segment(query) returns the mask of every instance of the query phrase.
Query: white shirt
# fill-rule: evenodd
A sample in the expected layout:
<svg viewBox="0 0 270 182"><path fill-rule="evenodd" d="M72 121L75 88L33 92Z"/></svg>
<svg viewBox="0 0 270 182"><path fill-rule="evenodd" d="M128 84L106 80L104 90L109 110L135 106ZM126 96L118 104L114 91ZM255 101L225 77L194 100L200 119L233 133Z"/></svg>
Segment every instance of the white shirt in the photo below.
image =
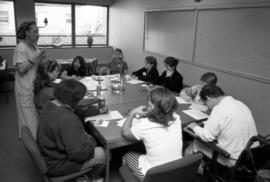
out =
<svg viewBox="0 0 270 182"><path fill-rule="evenodd" d="M28 95L32 93L33 87L33 82L35 78L36 74L37 65L36 64L30 69L29 69L27 73L23 75L20 75L17 70L16 72L15 79L15 86L17 87L17 91L22 95ZM29 48L24 41L21 41L16 47L14 51L13 62L14 67L17 63L21 63L28 62L28 60L31 60L39 54L40 50L36 46L35 49L33 49Z"/></svg>
<svg viewBox="0 0 270 182"><path fill-rule="evenodd" d="M251 112L247 106L242 102L237 100L230 96L226 96L221 100L219 104L214 107L208 119L205 123L204 128L197 126L193 129L196 134L206 141L212 141L216 139L218 143L217 146L221 148L230 153L232 159L237 159L242 151L245 147L248 141L252 136L257 135L257 132L254 120Z"/></svg>
<svg viewBox="0 0 270 182"><path fill-rule="evenodd" d="M175 120L170 122L170 125L167 127L157 123L149 121L147 118L143 119L138 123L131 127L131 131L137 140L142 140L145 146L146 150L146 154L139 157L139 167L144 175L146 174L147 170L158 165L160 165L177 159L182 158L182 136L181 121L179 115L175 114L173 115Z"/></svg>

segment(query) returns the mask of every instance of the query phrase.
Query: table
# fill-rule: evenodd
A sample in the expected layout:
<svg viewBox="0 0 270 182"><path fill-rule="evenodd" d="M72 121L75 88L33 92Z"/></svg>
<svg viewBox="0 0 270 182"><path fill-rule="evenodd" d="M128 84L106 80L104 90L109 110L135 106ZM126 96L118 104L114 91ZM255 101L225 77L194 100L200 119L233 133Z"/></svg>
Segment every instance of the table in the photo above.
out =
<svg viewBox="0 0 270 182"><path fill-rule="evenodd" d="M105 97L106 103L110 110L117 110L125 117L130 110L137 106L142 105L147 105L147 89L139 84L137 85L132 85L125 82L125 90L124 94L116 94L111 91L110 84L110 76L102 76L103 84L107 85L107 90L102 91L103 96ZM87 122L86 125L93 133L98 139L105 148L106 156L110 156L110 150L120 147L126 146L134 143L134 141L128 140L121 136L121 128L117 124L116 120L111 120L108 127L98 127L94 126L91 122ZM194 122L194 119L181 111L188 108L189 104L179 104L177 111L176 111L180 116L183 126L187 126L190 122ZM106 177L104 181L109 182L110 162L108 157L106 157Z"/></svg>
<svg viewBox="0 0 270 182"><path fill-rule="evenodd" d="M73 60L74 59L56 59L57 62L59 62L57 63L61 65L63 70L66 70L68 66L72 64ZM90 72L91 74L92 62L93 62L98 59L96 58L84 58L86 65L86 70L87 68L86 72L87 70L87 76Z"/></svg>

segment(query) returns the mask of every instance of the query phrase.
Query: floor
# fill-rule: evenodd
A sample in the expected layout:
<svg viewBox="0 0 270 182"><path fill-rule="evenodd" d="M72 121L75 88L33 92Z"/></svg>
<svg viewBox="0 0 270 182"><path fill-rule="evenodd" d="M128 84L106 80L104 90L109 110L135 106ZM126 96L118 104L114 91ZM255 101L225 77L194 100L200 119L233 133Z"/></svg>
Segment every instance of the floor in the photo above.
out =
<svg viewBox="0 0 270 182"><path fill-rule="evenodd" d="M10 102L6 103L6 95L0 92L0 162L0 182L43 182L42 176L22 144L18 137L18 129L16 117L16 111L15 106L14 93L10 90L9 97L9 101ZM118 173L118 169L120 166L121 156L118 155L120 151L113 151L112 155L113 155L115 159L111 161L112 165L111 174L111 182L121 182L121 179Z"/></svg>

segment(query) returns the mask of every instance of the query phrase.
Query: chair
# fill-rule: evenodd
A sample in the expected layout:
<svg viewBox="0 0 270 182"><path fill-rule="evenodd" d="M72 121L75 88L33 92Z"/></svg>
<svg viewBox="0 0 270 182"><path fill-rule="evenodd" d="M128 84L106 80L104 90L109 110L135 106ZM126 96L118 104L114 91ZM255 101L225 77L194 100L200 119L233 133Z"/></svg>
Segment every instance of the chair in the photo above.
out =
<svg viewBox="0 0 270 182"><path fill-rule="evenodd" d="M217 157L220 153L220 151L213 149L213 156L216 156L216 157L211 159L207 159L206 165L204 169L205 170L205 174L210 181L232 182L236 181L243 182L253 182L258 177L257 173L259 170L266 169L270 171L270 135L266 137L263 137L260 135L256 136L253 136L248 142L245 148L241 153L235 165L231 167L224 166L217 162ZM259 143L259 146L253 147L253 143Z"/></svg>
<svg viewBox="0 0 270 182"><path fill-rule="evenodd" d="M9 101L9 89L10 75L8 73L8 65L7 60L4 59L0 56L0 83L1 91L2 89L6 96L6 102L8 105Z"/></svg>
<svg viewBox="0 0 270 182"><path fill-rule="evenodd" d="M91 75L96 75L97 74L96 71L97 71L98 59L95 59L91 64L91 72L89 73L91 77Z"/></svg>
<svg viewBox="0 0 270 182"><path fill-rule="evenodd" d="M202 158L202 154L194 154L181 159L180 159L164 164L154 167L148 170L145 177L144 182L176 182L180 181L183 182L189 182L193 181L196 175L197 170L201 162ZM123 165L119 170L120 173L122 177L125 182L139 182L139 180L133 175L128 167L129 166Z"/></svg>
<svg viewBox="0 0 270 182"><path fill-rule="evenodd" d="M91 168L68 175L56 177L51 177L47 175L47 167L46 163L41 154L34 138L32 134L27 126L23 126L21 130L21 139L26 149L29 153L31 157L35 163L37 167L38 167L46 182L62 182L70 180L87 173L93 169Z"/></svg>

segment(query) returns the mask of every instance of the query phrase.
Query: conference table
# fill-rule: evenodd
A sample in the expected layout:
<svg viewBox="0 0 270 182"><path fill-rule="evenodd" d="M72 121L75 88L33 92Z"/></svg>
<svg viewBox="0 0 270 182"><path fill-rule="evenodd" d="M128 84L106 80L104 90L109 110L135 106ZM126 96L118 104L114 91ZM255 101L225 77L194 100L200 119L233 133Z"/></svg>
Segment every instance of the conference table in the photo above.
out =
<svg viewBox="0 0 270 182"><path fill-rule="evenodd" d="M125 118L129 111L134 108L141 105L147 105L147 94L149 89L145 83L139 84L131 84L124 81L124 87L125 89L123 93L115 93L111 88L111 80L113 76L102 76L98 78L102 80L102 92L101 92L105 99L106 104L110 111L116 110L120 112ZM92 121L86 121L85 125L90 132L96 137L103 146L105 150L106 154L106 172L105 181L109 182L110 174L110 150L133 144L137 141L132 141L125 138L121 136L121 128L117 123L118 120L110 120L110 121L107 127L96 126ZM192 122L196 121L195 119L184 113L181 111L188 109L190 104L179 104L176 113L180 115L183 127L187 125ZM92 88L91 92L96 92Z"/></svg>

